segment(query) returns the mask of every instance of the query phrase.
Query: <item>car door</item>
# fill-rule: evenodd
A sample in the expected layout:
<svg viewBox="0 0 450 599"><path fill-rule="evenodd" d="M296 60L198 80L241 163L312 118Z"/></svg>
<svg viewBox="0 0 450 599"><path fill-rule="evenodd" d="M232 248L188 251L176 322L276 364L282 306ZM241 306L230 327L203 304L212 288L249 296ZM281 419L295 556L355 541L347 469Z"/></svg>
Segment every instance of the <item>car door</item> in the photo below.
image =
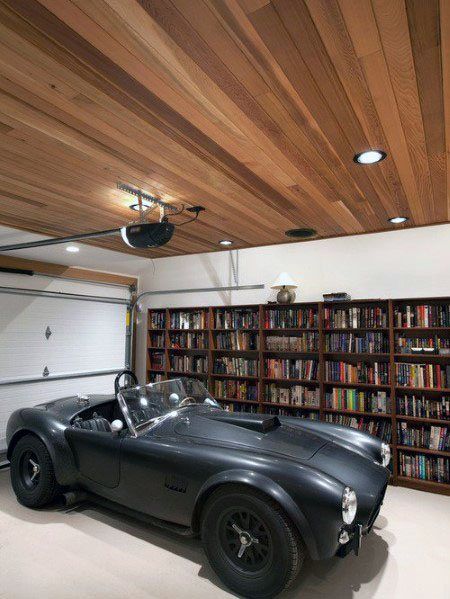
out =
<svg viewBox="0 0 450 599"><path fill-rule="evenodd" d="M114 488L118 486L120 477L120 451L122 440L119 436L110 432L96 431L74 428L68 428L65 432L66 438L72 450L77 468L81 477L81 481L86 487L99 492L98 488L91 486L90 482L108 488Z"/></svg>

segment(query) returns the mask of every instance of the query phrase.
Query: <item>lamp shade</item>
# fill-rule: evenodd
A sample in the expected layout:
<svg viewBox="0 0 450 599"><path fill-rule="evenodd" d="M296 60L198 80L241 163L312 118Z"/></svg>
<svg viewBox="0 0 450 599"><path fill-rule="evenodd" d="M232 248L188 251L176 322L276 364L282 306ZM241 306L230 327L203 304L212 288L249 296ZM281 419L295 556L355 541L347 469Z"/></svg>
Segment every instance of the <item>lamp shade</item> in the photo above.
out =
<svg viewBox="0 0 450 599"><path fill-rule="evenodd" d="M287 272L282 272L271 286L272 289L283 289L281 288L290 289L296 289L298 286L290 276Z"/></svg>

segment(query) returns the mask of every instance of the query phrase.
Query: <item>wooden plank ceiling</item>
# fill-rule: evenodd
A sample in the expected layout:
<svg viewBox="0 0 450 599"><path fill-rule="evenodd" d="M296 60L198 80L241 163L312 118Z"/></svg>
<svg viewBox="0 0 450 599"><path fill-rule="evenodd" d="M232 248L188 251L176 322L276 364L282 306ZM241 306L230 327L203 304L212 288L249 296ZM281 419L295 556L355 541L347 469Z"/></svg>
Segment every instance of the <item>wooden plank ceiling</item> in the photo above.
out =
<svg viewBox="0 0 450 599"><path fill-rule="evenodd" d="M202 204L208 209L199 222L179 229L169 245L143 255L163 256L216 250L220 239L232 238L236 248L284 242L286 229L305 226L316 228L321 238L390 229L387 219L400 214L409 217L408 227L449 221L450 91L450 0L417 0L0 0L0 223L55 236L113 228L130 220L129 199L115 189L118 181L130 183L173 203ZM379 165L361 166L351 161L355 153L370 148L384 148L389 157ZM129 251L119 238L103 238L94 243L121 251Z"/></svg>

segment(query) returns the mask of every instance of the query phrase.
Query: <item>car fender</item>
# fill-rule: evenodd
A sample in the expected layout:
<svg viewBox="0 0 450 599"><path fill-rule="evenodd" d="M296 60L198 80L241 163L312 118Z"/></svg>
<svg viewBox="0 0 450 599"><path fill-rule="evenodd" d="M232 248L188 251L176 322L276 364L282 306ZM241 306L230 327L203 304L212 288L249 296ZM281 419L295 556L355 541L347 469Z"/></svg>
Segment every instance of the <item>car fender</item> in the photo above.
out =
<svg viewBox="0 0 450 599"><path fill-rule="evenodd" d="M192 527L195 531L199 529L199 520L202 508L210 494L217 488L226 484L243 484L262 492L273 499L285 512L295 525L301 536L307 548L312 559L318 559L318 554L317 545L312 531L306 518L300 508L288 493L277 483L273 480L259 473L247 470L234 469L218 473L209 478L202 486L197 494L193 518Z"/></svg>
<svg viewBox="0 0 450 599"><path fill-rule="evenodd" d="M7 429L7 440L8 444L7 457L11 459L12 452L16 444L20 438L29 433L36 435L45 445L49 453L52 460L56 480L62 486L73 484L76 480L77 476L77 472L73 455L64 433L66 427L59 421L55 418L49 417L48 413L34 408L18 410L9 418Z"/></svg>

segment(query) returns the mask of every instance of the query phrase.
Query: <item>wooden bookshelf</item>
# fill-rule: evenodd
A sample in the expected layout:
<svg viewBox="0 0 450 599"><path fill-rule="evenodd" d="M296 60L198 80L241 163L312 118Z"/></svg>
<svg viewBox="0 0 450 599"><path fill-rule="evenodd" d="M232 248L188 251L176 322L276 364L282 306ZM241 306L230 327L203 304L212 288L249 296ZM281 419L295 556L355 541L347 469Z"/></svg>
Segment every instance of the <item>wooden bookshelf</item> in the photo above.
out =
<svg viewBox="0 0 450 599"><path fill-rule="evenodd" d="M400 453L435 460L450 460L450 449L441 451L402 444L398 436L403 430L400 425L417 428L446 427L450 430L450 411L443 417L433 413L429 419L418 413L414 416L400 411L400 406L408 402L433 406L450 405L450 382L444 378L446 388L425 385L410 385L411 381L397 379L398 364L424 366L424 372L442 373L450 364L450 356L438 353L413 353L410 349L417 341L423 346L450 348L450 326L442 326L441 322L429 322L430 316L439 312L439 306L450 304L450 297L439 298L373 299L334 303L324 302L300 303L284 306L275 304L157 309L148 311L147 354L147 381L162 380L183 375L198 378L207 384L211 392L227 410L292 415L323 420L331 418L335 421L352 419L352 425L375 427L377 431L386 433L390 424L390 437L386 437L393 450L392 483L431 492L450 494L450 483L404 476ZM350 377L362 373L376 382L328 380L327 371L336 375L334 368ZM375 402L387 399L390 410L372 411ZM428 326L416 321L424 316L422 305L429 305ZM242 375L232 371L237 364L250 373ZM192 367L204 364L205 372L196 372ZM408 323L399 322L408 309ZM390 378L379 383L380 377L386 377L386 368ZM347 405L365 409L344 409ZM336 408L336 398L341 408Z"/></svg>

